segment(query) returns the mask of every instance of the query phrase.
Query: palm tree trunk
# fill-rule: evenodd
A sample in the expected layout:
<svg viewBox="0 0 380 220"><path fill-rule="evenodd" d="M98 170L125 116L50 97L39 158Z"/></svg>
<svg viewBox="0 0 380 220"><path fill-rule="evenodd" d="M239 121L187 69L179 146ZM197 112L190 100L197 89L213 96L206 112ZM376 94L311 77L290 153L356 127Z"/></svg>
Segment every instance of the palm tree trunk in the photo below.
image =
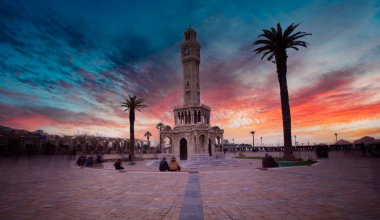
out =
<svg viewBox="0 0 380 220"><path fill-rule="evenodd" d="M134 149L135 141L134 130L135 114L135 110L131 108L129 116L130 124L130 141L129 154L132 162L133 160L134 162Z"/></svg>
<svg viewBox="0 0 380 220"><path fill-rule="evenodd" d="M162 151L161 148L162 150L162 143L161 130L161 125L159 129L160 135L159 133L160 137L160 140L159 138L160 144L159 150Z"/></svg>
<svg viewBox="0 0 380 220"><path fill-rule="evenodd" d="M284 160L294 160L294 156L293 152L291 134L291 116L290 109L288 92L287 83L286 72L287 74L287 56L285 51L280 52L282 53L277 53L275 57L276 59L277 70L280 88L281 103L283 123L284 146L285 150L284 151Z"/></svg>

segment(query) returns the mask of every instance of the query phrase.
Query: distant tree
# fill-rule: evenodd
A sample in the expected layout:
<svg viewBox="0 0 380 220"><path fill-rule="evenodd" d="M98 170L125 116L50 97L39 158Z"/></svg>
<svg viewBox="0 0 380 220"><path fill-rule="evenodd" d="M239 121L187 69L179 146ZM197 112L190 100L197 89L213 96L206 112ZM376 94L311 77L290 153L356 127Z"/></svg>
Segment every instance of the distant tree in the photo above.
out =
<svg viewBox="0 0 380 220"><path fill-rule="evenodd" d="M304 32L300 32L292 33L299 25L299 24L294 25L293 22L283 33L280 23L277 24L277 30L273 27L269 30L265 29L261 31L264 32L257 37L262 37L262 39L256 40L252 45L261 45L253 51L259 54L263 54L261 60L267 56L267 60L272 62L276 64L278 77L280 88L281 102L283 123L284 143L285 150L284 153L284 160L294 160L294 155L292 146L291 127L291 115L290 110L286 75L287 73L287 57L286 49L290 48L292 49L299 50L299 46L303 47L307 47L308 43L303 41L297 40L303 37L312 34ZM275 61L272 61L274 57Z"/></svg>
<svg viewBox="0 0 380 220"><path fill-rule="evenodd" d="M257 132L255 131L250 131L250 135L251 133L253 137L252 147L254 147L254 134Z"/></svg>
<svg viewBox="0 0 380 220"><path fill-rule="evenodd" d="M136 95L130 96L129 94L127 99L126 97L122 103L121 101L121 107L125 108L124 112L128 111L129 112L130 130L130 141L129 152L131 160L132 162L134 159L134 150L135 142L134 129L135 115L135 111L141 111L142 107L143 108L147 106L141 103L143 103L143 99L137 98Z"/></svg>
<svg viewBox="0 0 380 220"><path fill-rule="evenodd" d="M150 146L150 137L153 135L148 131L146 131L144 135L146 138L147 136L148 146L149 148Z"/></svg>
<svg viewBox="0 0 380 220"><path fill-rule="evenodd" d="M165 125L161 122L158 122L156 126L157 129L159 129L159 134L160 132L159 136L160 134L159 143L160 141L159 145L159 149L160 151L162 147L161 144L162 146L162 141L161 132Z"/></svg>

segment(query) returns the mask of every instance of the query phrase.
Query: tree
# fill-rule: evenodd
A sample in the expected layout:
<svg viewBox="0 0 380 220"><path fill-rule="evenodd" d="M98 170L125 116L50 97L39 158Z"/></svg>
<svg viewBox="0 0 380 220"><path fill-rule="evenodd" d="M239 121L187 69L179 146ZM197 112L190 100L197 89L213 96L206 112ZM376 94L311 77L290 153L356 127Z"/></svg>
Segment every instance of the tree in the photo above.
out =
<svg viewBox="0 0 380 220"><path fill-rule="evenodd" d="M135 111L137 110L141 112L141 109L148 106L141 104L143 103L143 99L137 98L136 95L130 96L132 95L128 95L128 98L125 98L123 102L121 102L121 107L125 108L124 112L128 111L129 112L130 130L130 140L129 153L131 161L135 160L134 159L134 152L135 142L134 129L135 115Z"/></svg>
<svg viewBox="0 0 380 220"><path fill-rule="evenodd" d="M147 136L148 146L149 148L150 146L150 142L149 138L153 135L148 131L146 131L144 135L146 138Z"/></svg>
<svg viewBox="0 0 380 220"><path fill-rule="evenodd" d="M287 56L286 49L290 48L297 50L299 46L303 47L307 47L308 43L303 41L297 40L303 37L312 34L304 32L300 32L292 33L299 25L299 24L294 25L293 23L283 32L280 24L278 22L276 30L273 26L270 30L265 29L261 31L264 33L258 35L263 39L256 40L252 45L261 45L253 51L257 54L263 54L261 60L267 56L267 60L272 62L276 64L278 77L280 88L281 103L283 124L284 144L285 149L284 154L284 160L294 160L294 155L292 146L291 125L291 115L290 110L286 75L287 73ZM274 61L272 61L274 57Z"/></svg>
<svg viewBox="0 0 380 220"><path fill-rule="evenodd" d="M159 138L160 143L159 145L160 147L159 151L160 150L162 149L162 141L161 132L165 125L161 122L158 122L156 126L157 129L159 129L160 135L160 140Z"/></svg>
<svg viewBox="0 0 380 220"><path fill-rule="evenodd" d="M250 135L251 133L253 137L252 148L253 146L252 150L253 152L254 144L254 135L256 131L250 131Z"/></svg>

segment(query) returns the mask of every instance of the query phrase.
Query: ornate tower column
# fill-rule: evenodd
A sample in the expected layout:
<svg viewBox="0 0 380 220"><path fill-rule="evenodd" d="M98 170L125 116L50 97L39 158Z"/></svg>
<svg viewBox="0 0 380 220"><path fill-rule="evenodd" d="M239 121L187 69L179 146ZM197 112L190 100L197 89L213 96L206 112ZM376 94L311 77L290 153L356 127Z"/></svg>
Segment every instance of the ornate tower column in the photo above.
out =
<svg viewBox="0 0 380 220"><path fill-rule="evenodd" d="M192 28L188 28L184 34L184 40L181 46L181 55L183 67L183 74L184 86L183 90L184 94L184 106L196 106L200 105L200 96L199 75L200 53L200 45L196 39L196 32Z"/></svg>

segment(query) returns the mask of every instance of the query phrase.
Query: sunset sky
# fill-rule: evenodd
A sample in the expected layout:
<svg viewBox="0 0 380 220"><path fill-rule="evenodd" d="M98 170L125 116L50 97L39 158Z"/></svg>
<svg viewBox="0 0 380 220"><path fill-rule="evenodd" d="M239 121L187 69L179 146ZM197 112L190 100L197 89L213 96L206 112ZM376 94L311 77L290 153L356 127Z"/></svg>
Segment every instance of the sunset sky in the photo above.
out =
<svg viewBox="0 0 380 220"><path fill-rule="evenodd" d="M127 94L135 94L145 100L147 107L136 115L136 138L143 138L144 131L150 131L153 135L152 139L158 139L158 132L154 125L160 121L173 127L173 107L182 104L182 67L179 51L184 31L191 25L197 32L197 38L202 47L200 70L201 102L212 107L211 123L224 129L224 138L237 143L252 143L251 130L256 130L256 140L263 136L263 144L282 144L282 124L279 89L275 65L254 54L252 44L263 29L275 26L279 21L284 26L294 23L302 23L297 30L313 33L303 39L311 45L298 51L288 50L288 79L293 133L299 143L332 143L335 139L334 133L338 133L338 139L354 140L367 135L380 139L380 1L215 1L211 0L189 1L124 1L112 0L34 1L0 0L0 125L15 128L32 130L41 129L49 133L71 135L81 131L115 137L129 137L129 125L128 114L123 112L120 103Z"/></svg>

